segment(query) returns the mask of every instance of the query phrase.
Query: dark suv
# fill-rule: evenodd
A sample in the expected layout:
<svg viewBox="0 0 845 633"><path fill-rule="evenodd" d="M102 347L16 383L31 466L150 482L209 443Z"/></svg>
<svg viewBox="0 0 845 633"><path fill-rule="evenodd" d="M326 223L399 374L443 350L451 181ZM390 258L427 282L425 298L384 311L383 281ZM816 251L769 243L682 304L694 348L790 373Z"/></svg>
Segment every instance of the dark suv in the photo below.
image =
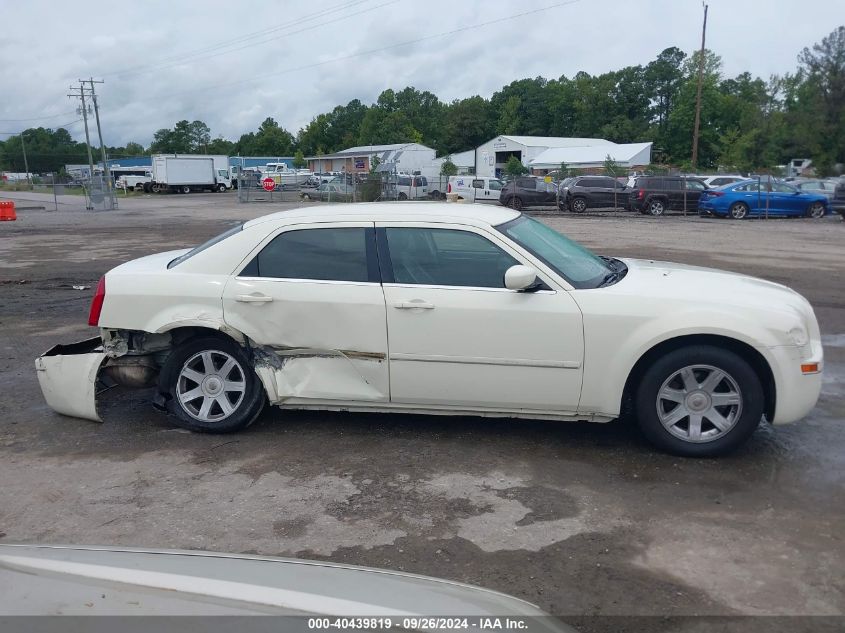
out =
<svg viewBox="0 0 845 633"><path fill-rule="evenodd" d="M561 211L568 210L579 214L590 207L602 207L606 208L616 206L627 207L628 197L628 192L626 187L615 179L608 176L578 176L562 181L559 189L558 206Z"/></svg>
<svg viewBox="0 0 845 633"><path fill-rule="evenodd" d="M697 212L698 203L701 193L707 188L703 181L697 178L687 178L680 176L642 176L636 178L629 192L629 204L630 208L644 214L659 216L670 210L685 210L689 212Z"/></svg>
<svg viewBox="0 0 845 633"><path fill-rule="evenodd" d="M519 210L524 207L531 206L553 205L556 203L557 191L556 184L551 182L547 183L541 178L521 176L507 182L501 190L499 200L501 204Z"/></svg>

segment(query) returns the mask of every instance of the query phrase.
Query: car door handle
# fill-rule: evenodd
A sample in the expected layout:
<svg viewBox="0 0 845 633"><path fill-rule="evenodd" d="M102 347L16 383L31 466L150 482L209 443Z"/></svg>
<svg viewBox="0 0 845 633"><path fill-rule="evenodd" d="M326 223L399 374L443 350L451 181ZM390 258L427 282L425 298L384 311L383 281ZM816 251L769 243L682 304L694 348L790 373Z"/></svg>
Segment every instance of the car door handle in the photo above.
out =
<svg viewBox="0 0 845 633"><path fill-rule="evenodd" d="M417 300L413 300L415 301L401 302L393 305L397 309L423 309L428 310L436 308L433 304L423 301Z"/></svg>
<svg viewBox="0 0 845 633"><path fill-rule="evenodd" d="M255 295L251 295L241 294L236 296L236 301L240 302L251 303L265 303L273 301L273 297L261 294Z"/></svg>

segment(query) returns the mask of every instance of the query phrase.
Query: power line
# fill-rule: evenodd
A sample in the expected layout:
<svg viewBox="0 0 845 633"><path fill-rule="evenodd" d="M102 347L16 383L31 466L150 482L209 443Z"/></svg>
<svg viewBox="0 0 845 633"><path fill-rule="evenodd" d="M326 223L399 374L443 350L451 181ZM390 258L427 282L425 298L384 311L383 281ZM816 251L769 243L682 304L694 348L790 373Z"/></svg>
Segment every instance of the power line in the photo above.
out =
<svg viewBox="0 0 845 633"><path fill-rule="evenodd" d="M356 0L355 2L332 6L305 17L268 29L234 39L222 44L215 45L160 59L158 62L107 74L103 76L115 76L120 78L138 74L143 74L180 65L201 59L209 59L214 58L275 40L285 36L293 35L306 31L311 30L386 6L385 4L380 5L345 15L288 33L251 42L248 41L256 36L260 36L306 23L341 10L348 10L371 0ZM235 48L232 47L243 42L249 42ZM230 50L218 50L225 47ZM392 0L389 4L399 0ZM209 55L203 54L213 52Z"/></svg>
<svg viewBox="0 0 845 633"><path fill-rule="evenodd" d="M26 118L20 119L0 119L0 122L21 122L32 121L47 120L61 117L69 115L75 113L72 111L53 115L41 117Z"/></svg>
<svg viewBox="0 0 845 633"><path fill-rule="evenodd" d="M170 93L170 96L187 95L223 87L230 88L234 86L242 85L267 78L315 68L326 65L357 58L406 46L459 33L466 31L485 27L561 7L578 3L581 0L566 0L566 1L484 22L469 25L448 31L430 35L382 47L359 52L301 66L268 73L237 81L211 85L179 93Z"/></svg>
<svg viewBox="0 0 845 633"><path fill-rule="evenodd" d="M22 134L32 128L26 128L28 129L17 131L12 132L4 131L0 131L0 135L18 136ZM66 128L82 121L82 119L76 119L76 120L58 125L55 130Z"/></svg>

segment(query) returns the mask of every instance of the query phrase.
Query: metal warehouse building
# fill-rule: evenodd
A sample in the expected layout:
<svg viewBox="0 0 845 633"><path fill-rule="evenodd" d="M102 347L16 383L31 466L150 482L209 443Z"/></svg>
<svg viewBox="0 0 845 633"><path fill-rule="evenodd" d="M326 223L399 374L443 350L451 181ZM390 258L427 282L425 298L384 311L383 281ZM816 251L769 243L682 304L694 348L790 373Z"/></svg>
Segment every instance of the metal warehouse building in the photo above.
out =
<svg viewBox="0 0 845 633"><path fill-rule="evenodd" d="M344 171L348 173L363 172L369 172L372 162L376 157L381 165L391 164L398 171L410 173L431 165L435 158L435 149L416 143L401 143L395 144L359 146L342 150L332 154L308 157L309 170L319 173Z"/></svg>
<svg viewBox="0 0 845 633"><path fill-rule="evenodd" d="M569 168L587 169L600 167L608 155L623 167L645 166L651 162L651 143L619 144L599 138L552 137L500 135L481 145L475 151L476 174L480 176L501 176L506 163L511 156L518 158L532 173L541 174L560 167L561 162L565 162Z"/></svg>

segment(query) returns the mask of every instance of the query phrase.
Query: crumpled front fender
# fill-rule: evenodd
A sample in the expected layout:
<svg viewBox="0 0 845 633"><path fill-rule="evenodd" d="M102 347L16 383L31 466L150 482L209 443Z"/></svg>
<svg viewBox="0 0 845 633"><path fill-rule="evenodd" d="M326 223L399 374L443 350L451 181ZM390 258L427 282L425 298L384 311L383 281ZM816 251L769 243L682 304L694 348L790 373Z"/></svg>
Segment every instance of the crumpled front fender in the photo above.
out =
<svg viewBox="0 0 845 633"><path fill-rule="evenodd" d="M75 343L55 346L36 359L35 364L40 387L47 404L56 412L65 415L97 421L102 421L97 412L96 399L96 385L100 369L106 357L100 336Z"/></svg>

